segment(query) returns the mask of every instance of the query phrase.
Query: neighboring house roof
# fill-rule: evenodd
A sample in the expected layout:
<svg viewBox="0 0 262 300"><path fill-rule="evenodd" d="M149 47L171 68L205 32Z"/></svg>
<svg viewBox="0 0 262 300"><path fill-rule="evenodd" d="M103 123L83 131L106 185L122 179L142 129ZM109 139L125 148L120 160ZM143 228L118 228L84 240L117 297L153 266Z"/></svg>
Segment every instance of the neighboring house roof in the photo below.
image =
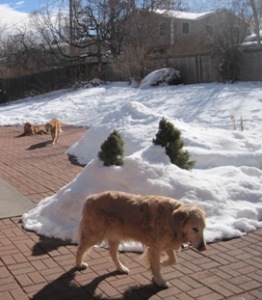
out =
<svg viewBox="0 0 262 300"><path fill-rule="evenodd" d="M155 11L156 13L166 17L172 18L180 20L195 21L201 20L212 15L216 15L222 13L222 14L225 13L233 15L236 19L237 18L248 25L248 23L239 16L236 15L231 11L227 9L216 9L216 10L199 13L188 12L172 10L157 10Z"/></svg>
<svg viewBox="0 0 262 300"><path fill-rule="evenodd" d="M255 33L252 34L248 36L244 39L244 42L253 42L257 40L257 37ZM260 30L259 34L260 36L261 41L262 39L262 30Z"/></svg>
<svg viewBox="0 0 262 300"><path fill-rule="evenodd" d="M198 20L202 19L211 14L213 14L217 12L215 11L211 11L200 13L187 12L171 10L159 10L159 9L155 11L156 13L173 18L179 19L190 20Z"/></svg>
<svg viewBox="0 0 262 300"><path fill-rule="evenodd" d="M241 42L241 47L250 48L248 47L252 48L250 47L256 47L258 44L257 37L255 33L252 34L246 37L242 43ZM260 40L262 44L262 31L261 29L259 33L260 35Z"/></svg>

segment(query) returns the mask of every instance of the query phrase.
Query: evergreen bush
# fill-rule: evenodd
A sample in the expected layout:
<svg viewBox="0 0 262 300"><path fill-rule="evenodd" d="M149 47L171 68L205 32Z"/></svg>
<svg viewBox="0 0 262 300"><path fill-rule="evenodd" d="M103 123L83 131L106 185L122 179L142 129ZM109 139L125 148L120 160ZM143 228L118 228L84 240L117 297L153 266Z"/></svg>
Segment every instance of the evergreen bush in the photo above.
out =
<svg viewBox="0 0 262 300"><path fill-rule="evenodd" d="M109 166L114 165L119 166L123 165L124 149L124 142L120 134L117 130L114 130L102 144L100 148L101 149L98 154L98 158L102 161L104 162L104 166Z"/></svg>
<svg viewBox="0 0 262 300"><path fill-rule="evenodd" d="M164 118L162 118L159 124L159 129L153 142L155 145L159 145L165 148L166 153L169 157L172 164L174 164L183 169L189 170L193 168L195 164L195 161L190 160L190 155L188 151L182 149L183 147L183 141L181 137L181 131L175 128L173 124L169 122Z"/></svg>

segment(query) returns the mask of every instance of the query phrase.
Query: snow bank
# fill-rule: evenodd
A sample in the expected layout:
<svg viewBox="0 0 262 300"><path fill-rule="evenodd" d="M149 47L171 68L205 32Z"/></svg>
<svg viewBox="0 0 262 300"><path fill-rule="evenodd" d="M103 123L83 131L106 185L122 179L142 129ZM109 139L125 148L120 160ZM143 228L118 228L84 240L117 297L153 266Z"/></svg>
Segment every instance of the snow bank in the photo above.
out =
<svg viewBox="0 0 262 300"><path fill-rule="evenodd" d="M91 127L82 138L68 149L68 153L76 156L79 162L86 165L81 174L52 196L42 200L36 208L23 215L23 226L44 235L77 241L77 228L81 215L81 210L84 200L89 194L113 189L135 193L164 195L201 205L207 211L207 227L205 233L208 242L240 236L250 231L262 226L262 148L261 144L262 136L261 126L262 118L262 83L240 83L231 85L209 84L184 85L142 89L131 87L123 83L116 83L102 86L74 91L66 90L0 105L0 125L22 125L26 120L35 123L43 123L55 116L61 119L62 123ZM152 141L158 129L158 124L163 116L181 130L185 148L197 162L196 167L191 172L182 170L171 164L161 147L152 145ZM122 134L125 144L125 158L123 167L104 167L97 157L101 144L115 128ZM240 122L241 116L244 124L244 131L240 131ZM235 119L237 129L233 131L232 115ZM124 245L125 250L137 245Z"/></svg>
<svg viewBox="0 0 262 300"><path fill-rule="evenodd" d="M56 237L77 241L77 229L80 219L82 206L87 195L107 190L116 190L144 194L159 194L180 199L188 203L196 203L202 206L207 212L207 227L205 235L208 242L239 236L256 228L262 226L262 194L261 185L262 171L255 168L244 167L240 168L232 167L226 167L214 168L203 174L198 170L191 172L181 169L171 164L161 147L152 145L125 158L124 167L103 167L103 163L96 159L90 161L86 166L81 174L70 183L64 187L55 195L44 200L34 209L23 215L23 221L25 228L47 236ZM129 245L125 245L121 250L130 250Z"/></svg>

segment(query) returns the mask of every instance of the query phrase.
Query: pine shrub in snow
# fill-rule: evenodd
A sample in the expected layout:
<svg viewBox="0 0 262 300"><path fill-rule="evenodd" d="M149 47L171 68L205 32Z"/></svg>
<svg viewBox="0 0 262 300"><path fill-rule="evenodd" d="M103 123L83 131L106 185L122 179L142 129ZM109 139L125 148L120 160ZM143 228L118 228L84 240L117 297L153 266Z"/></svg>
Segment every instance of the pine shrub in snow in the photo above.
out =
<svg viewBox="0 0 262 300"><path fill-rule="evenodd" d="M104 162L104 166L109 166L114 165L119 166L123 165L124 149L124 142L119 132L115 130L114 130L102 144L100 148L101 149L98 154L98 158L102 161Z"/></svg>
<svg viewBox="0 0 262 300"><path fill-rule="evenodd" d="M166 153L169 157L172 164L174 164L183 169L189 170L193 168L195 164L195 161L190 160L190 155L188 151L183 150L183 141L181 137L181 131L175 128L173 124L169 122L163 117L159 124L159 129L153 142L155 145L159 145L165 147Z"/></svg>

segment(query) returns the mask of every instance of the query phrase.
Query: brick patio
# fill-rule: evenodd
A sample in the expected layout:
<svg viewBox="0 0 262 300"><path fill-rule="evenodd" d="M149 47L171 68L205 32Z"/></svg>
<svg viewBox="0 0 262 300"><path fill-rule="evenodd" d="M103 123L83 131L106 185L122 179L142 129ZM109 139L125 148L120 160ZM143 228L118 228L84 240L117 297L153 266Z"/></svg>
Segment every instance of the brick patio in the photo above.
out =
<svg viewBox="0 0 262 300"><path fill-rule="evenodd" d="M172 286L168 289L160 289L151 283L151 274L139 260L139 254L133 253L120 254L122 259L130 269L130 275L121 275L115 271L106 249L96 248L89 254L89 269L79 272L74 269L76 245L70 245L58 240L40 237L34 233L23 230L19 217L0 219L0 299L6 300L11 299L130 299L138 300L147 299L155 300L160 299L180 299L185 300L196 299L203 300L234 299L245 300L262 299L262 228L241 238L208 245L206 252L200 253L191 249L178 253L178 265L163 269L162 273ZM87 129L64 126L59 142L54 148L47 143L49 136L40 136L16 138L22 131L22 127L11 127L0 127L0 167L1 177L23 195L35 203L46 197L55 193L82 171L83 167L73 164L64 152L85 133Z"/></svg>

